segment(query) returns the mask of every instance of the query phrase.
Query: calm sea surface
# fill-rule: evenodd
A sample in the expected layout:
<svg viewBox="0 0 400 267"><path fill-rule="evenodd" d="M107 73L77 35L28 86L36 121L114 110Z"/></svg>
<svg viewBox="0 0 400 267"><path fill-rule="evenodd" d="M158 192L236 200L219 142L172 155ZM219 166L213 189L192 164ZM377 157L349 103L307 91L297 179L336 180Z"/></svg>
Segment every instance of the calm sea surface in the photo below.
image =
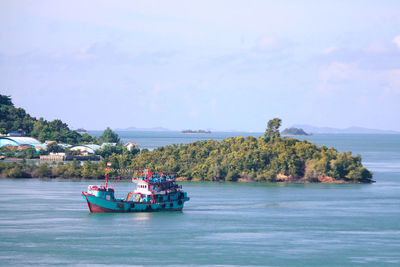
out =
<svg viewBox="0 0 400 267"><path fill-rule="evenodd" d="M316 143L335 147L342 151L352 150L356 154L362 154L364 165L374 172L375 184L359 185L220 183L185 182L181 184L192 199L185 204L184 212L113 214L89 214L86 204L80 193L93 181L80 181L25 179L0 179L0 187L3 192L0 196L0 265L6 266L13 265L126 265L190 266L205 265L238 266L400 266L400 135L315 135L307 138ZM166 144L192 142L197 139L210 138L220 139L233 133L214 133L210 135L183 135L179 133L136 132L125 132L121 139L140 143L142 147L152 148ZM123 197L133 186L128 182L122 182L116 185L117 196Z"/></svg>

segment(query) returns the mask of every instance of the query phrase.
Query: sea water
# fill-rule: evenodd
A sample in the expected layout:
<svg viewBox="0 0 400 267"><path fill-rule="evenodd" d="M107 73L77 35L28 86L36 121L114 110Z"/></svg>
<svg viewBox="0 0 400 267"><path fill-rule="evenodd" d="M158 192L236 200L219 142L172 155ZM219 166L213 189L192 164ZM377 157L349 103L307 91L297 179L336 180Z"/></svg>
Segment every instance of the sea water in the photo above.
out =
<svg viewBox="0 0 400 267"><path fill-rule="evenodd" d="M306 138L321 145L333 146L342 151L352 150L356 154L362 154L363 164L374 172L375 184L306 184L181 182L191 198L182 212L135 213L119 214L90 214L85 201L79 194L90 184L95 184L101 181L89 181L22 179L0 179L0 265L101 265L140 266L144 265L177 266L219 265L224 266L400 266L400 135L315 135ZM115 189L118 197L124 197L133 185L128 182L119 182ZM162 138L168 139L168 133L157 140L146 140L150 144L163 145Z"/></svg>

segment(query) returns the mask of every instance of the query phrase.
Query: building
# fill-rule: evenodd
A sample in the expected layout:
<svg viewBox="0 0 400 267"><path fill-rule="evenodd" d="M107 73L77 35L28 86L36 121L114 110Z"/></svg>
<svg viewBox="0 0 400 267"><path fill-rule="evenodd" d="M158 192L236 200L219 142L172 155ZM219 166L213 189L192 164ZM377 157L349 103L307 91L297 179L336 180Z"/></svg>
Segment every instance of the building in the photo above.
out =
<svg viewBox="0 0 400 267"><path fill-rule="evenodd" d="M72 151L79 151L83 154L94 154L96 150L97 150L101 148L101 146L94 144L89 144L87 145L80 145L74 146L69 149Z"/></svg>
<svg viewBox="0 0 400 267"><path fill-rule="evenodd" d="M0 147L5 146L19 146L17 147L25 146L29 146L33 147L37 150L46 149L46 145L41 143L41 142L36 139L32 137L28 137L24 136L25 137L19 136L4 136L0 137Z"/></svg>
<svg viewBox="0 0 400 267"><path fill-rule="evenodd" d="M48 155L40 155L40 161L42 161L57 162L64 161L66 158L66 154L64 153L51 153Z"/></svg>
<svg viewBox="0 0 400 267"><path fill-rule="evenodd" d="M139 144L134 142L130 142L126 144L125 143L125 147L130 151L133 149L131 148L139 148Z"/></svg>
<svg viewBox="0 0 400 267"><path fill-rule="evenodd" d="M80 161L89 161L87 160L94 161L99 161L103 158L101 156L97 155L68 155L65 153L51 153L48 155L40 155L40 161L56 162L67 161L71 161L75 160Z"/></svg>
<svg viewBox="0 0 400 267"><path fill-rule="evenodd" d="M7 136L14 137L18 137L25 136L26 134L26 132L20 129L17 131L12 131L7 134Z"/></svg>
<svg viewBox="0 0 400 267"><path fill-rule="evenodd" d="M115 146L118 144L116 143L108 143L106 142L101 144L101 148L104 148L106 146Z"/></svg>

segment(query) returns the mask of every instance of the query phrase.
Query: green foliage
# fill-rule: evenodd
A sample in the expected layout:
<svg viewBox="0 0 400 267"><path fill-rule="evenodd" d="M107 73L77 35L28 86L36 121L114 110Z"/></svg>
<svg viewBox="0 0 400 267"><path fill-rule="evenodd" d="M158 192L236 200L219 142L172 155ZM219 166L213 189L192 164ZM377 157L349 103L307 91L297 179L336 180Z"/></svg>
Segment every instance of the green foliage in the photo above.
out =
<svg viewBox="0 0 400 267"><path fill-rule="evenodd" d="M220 142L214 140L200 141L188 144L161 147L151 152L144 150L132 159L130 167L143 166L157 170L176 171L180 175L192 180L229 181L235 181L239 178L243 178L258 181L276 181L278 174L286 176L293 180L303 179L313 182L318 181L318 176L330 176L337 179L345 179L357 182L368 182L373 175L362 166L360 156L351 156L351 152L339 153L334 149L325 147L319 147L305 140L301 141L290 138L281 138L276 135L270 135L272 142L265 142L265 138L245 137L233 137L225 139Z"/></svg>
<svg viewBox="0 0 400 267"><path fill-rule="evenodd" d="M0 133L6 133L12 131L23 130L30 136L37 138L39 141L44 142L47 140L57 141L59 143L75 144L82 143L95 143L97 142L96 138L86 134L82 135L75 131L69 129L68 125L57 119L52 121L47 121L42 118L38 120L26 113L24 109L20 108L15 108L9 96L0 95Z"/></svg>
<svg viewBox="0 0 400 267"><path fill-rule="evenodd" d="M86 161L82 167L81 174L82 177L87 178L95 178L99 179L100 178L104 178L105 173L105 169L104 165L97 163L92 162L90 161Z"/></svg>
<svg viewBox="0 0 400 267"><path fill-rule="evenodd" d="M85 162L82 167L78 161L74 160L74 161L66 163L60 162L57 166L54 171L55 176L59 177L70 178L96 178L94 179L104 178L105 170L105 162L100 162L98 163L89 161Z"/></svg>
<svg viewBox="0 0 400 267"><path fill-rule="evenodd" d="M145 167L157 171L174 171L190 180L219 181L236 181L240 178L257 181L277 181L279 177L287 177L292 181L304 181L317 182L320 176L329 176L335 179L344 179L349 182L370 182L373 174L361 165L361 156L352 156L351 152L341 153L334 149L323 146L319 147L305 140L301 141L293 138L281 138L279 132L281 121L278 117L269 121L265 136L260 138L250 137L232 137L219 141L214 140L198 141L193 143L160 147L152 151L145 149L141 151L137 149L129 151L123 146L106 146L95 152L105 159L99 163L91 162L85 162L82 167L76 160L64 164L60 162L54 170L45 165L39 167L36 175L48 176L98 178L104 177L105 162L112 162L112 168L118 169ZM104 142L119 142L119 137L108 127L100 139ZM4 168L0 166L0 171L10 177L14 177L24 174L19 173L18 168L10 167ZM42 119L35 123L34 131L46 126ZM65 125L55 121L52 127L59 130L65 129ZM11 153L4 149L0 153ZM109 175L118 175L116 172Z"/></svg>
<svg viewBox="0 0 400 267"><path fill-rule="evenodd" d="M0 147L0 154L8 158L11 157L16 157L15 153L17 152L17 147L13 146L4 146Z"/></svg>
<svg viewBox="0 0 400 267"><path fill-rule="evenodd" d="M279 128L281 125L281 119L277 118L275 118L269 121L268 122L266 131L264 135L266 141L269 142L269 141L280 137Z"/></svg>
<svg viewBox="0 0 400 267"><path fill-rule="evenodd" d="M59 163L55 169L55 175L59 177L70 178L77 178L81 177L81 167L80 162L74 159L72 162L69 162L65 164L61 162L62 163Z"/></svg>
<svg viewBox="0 0 400 267"><path fill-rule="evenodd" d="M52 177L52 169L49 165L48 163L41 163L39 167L36 171L35 176L38 177L42 178L47 177Z"/></svg>
<svg viewBox="0 0 400 267"><path fill-rule="evenodd" d="M0 105L13 106L14 106L12 102L11 97L9 96L1 95L0 93Z"/></svg>
<svg viewBox="0 0 400 267"><path fill-rule="evenodd" d="M39 158L40 156L36 151L36 149L32 147L31 147L24 149L16 153L18 158L29 159Z"/></svg>
<svg viewBox="0 0 400 267"><path fill-rule="evenodd" d="M18 167L14 167L9 169L5 172L5 176L7 177L14 178L30 178L30 175L22 169Z"/></svg>
<svg viewBox="0 0 400 267"><path fill-rule="evenodd" d="M36 149L32 147L25 148L25 149L20 150L19 151L17 146L4 146L0 148L0 155L2 155L8 158L19 158L28 159L39 158L40 156L36 151Z"/></svg>
<svg viewBox="0 0 400 267"><path fill-rule="evenodd" d="M2 133L6 133L11 131L24 130L29 132L33 129L33 125L35 118L33 118L28 114L26 113L24 109L20 108L15 108L12 102L10 97L6 96L0 94L0 129Z"/></svg>
<svg viewBox="0 0 400 267"><path fill-rule="evenodd" d="M50 152L56 153L65 152L65 149L61 146L56 143L51 143L47 145L47 151Z"/></svg>
<svg viewBox="0 0 400 267"><path fill-rule="evenodd" d="M34 169L34 167L30 165L25 162L19 163L13 162L15 163L4 163L0 162L0 177L19 178L31 178L32 169Z"/></svg>
<svg viewBox="0 0 400 267"><path fill-rule="evenodd" d="M137 148L133 148L130 150L129 150L124 146L119 144L114 146L112 145L106 145L100 149L96 150L96 154L101 156L107 160L108 158L114 154L115 155L126 155L130 161L133 157L134 156L140 152L141 151Z"/></svg>
<svg viewBox="0 0 400 267"><path fill-rule="evenodd" d="M97 152L94 152L98 155L102 156L103 158L107 158L111 156L113 154L123 154L124 152L126 153L127 151L125 147L120 145L116 146L110 145L105 145L105 146L95 151Z"/></svg>
<svg viewBox="0 0 400 267"><path fill-rule="evenodd" d="M120 141L118 134L117 134L108 127L107 127L102 134L99 139L102 143L119 143Z"/></svg>

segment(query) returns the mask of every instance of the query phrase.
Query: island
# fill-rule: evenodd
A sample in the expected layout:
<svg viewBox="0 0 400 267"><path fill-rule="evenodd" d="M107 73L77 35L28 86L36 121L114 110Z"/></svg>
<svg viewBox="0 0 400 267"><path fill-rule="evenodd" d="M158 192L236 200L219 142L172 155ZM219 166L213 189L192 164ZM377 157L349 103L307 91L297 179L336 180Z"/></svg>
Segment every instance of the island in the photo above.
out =
<svg viewBox="0 0 400 267"><path fill-rule="evenodd" d="M361 155L354 156L351 152L340 152L333 148L314 144L307 140L300 140L290 137L282 137L280 133L281 119L275 118L268 121L264 136L231 137L219 141L211 139L184 144L176 144L159 147L151 151L133 146L129 149L120 140L117 134L108 127L98 139L86 133L81 134L72 130L60 120L47 121L42 118L38 119L32 117L21 108L15 108L10 97L0 95L0 133L4 134L11 131L20 131L26 133L26 137L38 139L36 143L45 145L41 150L29 145L13 145L9 142L12 138L2 135L0 139L0 155L6 158L18 158L22 161L4 160L0 162L0 177L11 178L31 178L35 177L52 178L67 178L104 179L106 167L112 176L130 179L138 166L152 169L158 172L168 171L177 173L181 180L193 181L272 182L301 183L372 183L372 173L362 165ZM52 158L59 158L57 152L73 155L78 152L71 145L78 146L99 156L102 160L94 162L83 157L69 161L48 162L37 159L42 154L54 153Z"/></svg>
<svg viewBox="0 0 400 267"><path fill-rule="evenodd" d="M181 133L190 134L209 134L212 132L209 130L204 130L198 129L200 130L194 130L188 129L186 130L182 130Z"/></svg>
<svg viewBox="0 0 400 267"><path fill-rule="evenodd" d="M308 136L313 134L307 133L302 129L300 128L290 127L292 128L287 128L282 131L281 134L283 136Z"/></svg>

